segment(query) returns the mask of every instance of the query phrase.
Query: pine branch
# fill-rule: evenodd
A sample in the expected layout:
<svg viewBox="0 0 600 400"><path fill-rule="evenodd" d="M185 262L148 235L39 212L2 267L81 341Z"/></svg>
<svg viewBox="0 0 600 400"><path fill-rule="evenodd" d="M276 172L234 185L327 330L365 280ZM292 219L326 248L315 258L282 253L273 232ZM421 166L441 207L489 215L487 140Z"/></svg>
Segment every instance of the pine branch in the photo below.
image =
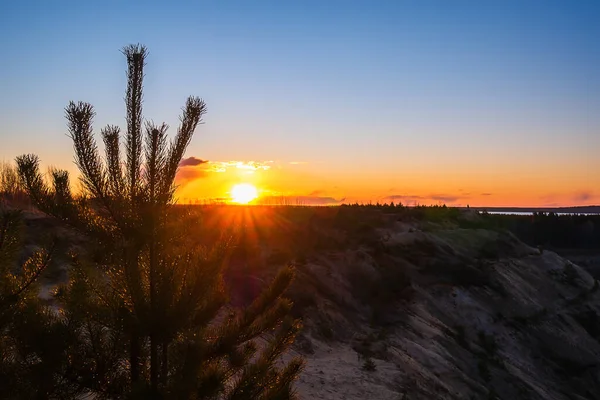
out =
<svg viewBox="0 0 600 400"><path fill-rule="evenodd" d="M40 275L49 265L55 248L53 244L49 251L39 251L27 260L23 266L23 270L26 275L24 277L17 291L10 296L12 298L17 299L32 285L36 282Z"/></svg>
<svg viewBox="0 0 600 400"><path fill-rule="evenodd" d="M55 200L57 204L72 205L73 198L71 192L70 186L69 175L68 171L64 170L53 170L52 173L52 177L54 192Z"/></svg>
<svg viewBox="0 0 600 400"><path fill-rule="evenodd" d="M106 173L110 186L112 195L118 198L122 196L124 184L121 166L121 162L119 142L120 128L112 125L109 125L102 129L101 133L105 147L106 161Z"/></svg>
<svg viewBox="0 0 600 400"><path fill-rule="evenodd" d="M285 350L292 342L300 327L299 323L288 319L282 326L275 337L269 344L256 361L246 367L235 384L233 389L226 398L229 400L252 400L262 398L266 392L268 392L279 379L280 375L273 365L277 357L282 354ZM292 368L285 373L288 374L300 369L301 365Z"/></svg>
<svg viewBox="0 0 600 400"><path fill-rule="evenodd" d="M295 380L304 368L304 361L299 358L293 358L278 375L277 379L271 386L260 398L260 400L295 400L300 398L292 387Z"/></svg>
<svg viewBox="0 0 600 400"><path fill-rule="evenodd" d="M260 317L255 319L252 324L245 329L240 335L240 340L249 340L258 336L277 325L285 316L289 315L292 308L292 304L288 299L280 298L276 300L272 306L261 314Z"/></svg>
<svg viewBox="0 0 600 400"><path fill-rule="evenodd" d="M84 186L97 199L102 200L106 198L106 180L103 167L93 135L92 128L92 121L95 114L92 104L81 102L70 102L65 111L68 122L69 135L73 141L75 152L75 161L81 172L81 179Z"/></svg>
<svg viewBox="0 0 600 400"><path fill-rule="evenodd" d="M81 198L77 202L73 202L66 207L65 204L59 204L56 202L57 198L54 192L50 190L44 181L39 168L39 159L36 155L30 154L18 156L16 159L18 174L22 184L27 191L33 203L41 210L48 214L61 219L76 229L84 231L104 241L112 236L111 231L113 227L107 220L99 216L87 206L85 198ZM63 192L62 198L68 198L67 189L69 185L67 176L63 173L59 173L59 182L53 182L59 184L58 189ZM110 213L112 210L106 198L102 198L107 209ZM117 218L113 218L114 221L118 222Z"/></svg>
<svg viewBox="0 0 600 400"><path fill-rule="evenodd" d="M207 111L205 102L198 97L188 97L186 105L180 118L181 123L176 136L170 147L165 170L161 184L161 194L168 202L171 198L173 193L173 184L178 168L180 162L190 142L197 125L201 122L202 117Z"/></svg>
<svg viewBox="0 0 600 400"><path fill-rule="evenodd" d="M22 243L22 239L19 233L22 228L22 223L21 212L17 210L9 210L1 209L0 218L0 273L8 272L11 266L11 262L16 259L21 248Z"/></svg>
<svg viewBox="0 0 600 400"><path fill-rule="evenodd" d="M22 184L27 190L32 201L43 211L50 212L51 210L49 199L49 189L45 183L39 169L39 159L36 155L30 154L17 156L16 160L19 177Z"/></svg>
<svg viewBox="0 0 600 400"><path fill-rule="evenodd" d="M167 137L166 133L169 126L164 123L158 127L151 122L146 124L146 163L145 178L149 199L152 204L158 200L158 191L161 178L164 173L167 157Z"/></svg>
<svg viewBox="0 0 600 400"><path fill-rule="evenodd" d="M243 327L249 326L258 316L276 303L276 301L290 285L294 277L294 270L290 267L281 269L270 286L260 294L244 312L240 325Z"/></svg>
<svg viewBox="0 0 600 400"><path fill-rule="evenodd" d="M128 188L130 199L136 199L138 194L140 176L141 172L142 136L141 132L142 126L143 77L144 78L143 70L145 65L145 59L148 53L146 47L138 44L125 46L122 52L127 58L128 69L127 72L127 88L125 100L127 113L126 156L126 164Z"/></svg>

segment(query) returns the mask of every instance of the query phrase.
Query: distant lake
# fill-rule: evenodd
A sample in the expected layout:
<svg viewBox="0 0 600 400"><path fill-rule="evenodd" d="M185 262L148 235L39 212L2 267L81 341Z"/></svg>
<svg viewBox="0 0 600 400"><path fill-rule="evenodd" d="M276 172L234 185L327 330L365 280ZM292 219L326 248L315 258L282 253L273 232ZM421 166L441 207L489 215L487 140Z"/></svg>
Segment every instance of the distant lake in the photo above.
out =
<svg viewBox="0 0 600 400"><path fill-rule="evenodd" d="M533 215L533 211L488 211L488 214L497 215L514 215L529 216ZM563 212L553 212L554 214L559 215L600 215L597 213L583 213ZM549 212L545 212L546 214Z"/></svg>

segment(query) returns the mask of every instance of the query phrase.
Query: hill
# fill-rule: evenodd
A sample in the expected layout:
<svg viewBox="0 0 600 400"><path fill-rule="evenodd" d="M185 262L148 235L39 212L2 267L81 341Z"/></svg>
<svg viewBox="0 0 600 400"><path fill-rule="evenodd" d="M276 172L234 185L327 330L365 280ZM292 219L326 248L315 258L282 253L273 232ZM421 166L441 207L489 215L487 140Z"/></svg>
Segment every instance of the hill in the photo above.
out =
<svg viewBox="0 0 600 400"><path fill-rule="evenodd" d="M188 213L190 241L215 241L221 228L234 226L244 232L232 255L226 278L232 307L248 303L260 290L265 280L284 264L291 263L297 267L297 277L289 293L294 302L294 312L303 318L305 327L293 350L307 358L307 368L296 385L302 398L329 399L492 399L600 399L600 294L598 282L584 268L552 252L528 246L507 230L484 228L486 222L477 213L441 208L391 211L385 208L235 207L182 207L177 211ZM60 232L66 247L85 248L84 240L68 235L68 229L43 216L30 214L28 227L33 243L40 232ZM46 277L47 287L69 274L64 264L55 268L54 276Z"/></svg>

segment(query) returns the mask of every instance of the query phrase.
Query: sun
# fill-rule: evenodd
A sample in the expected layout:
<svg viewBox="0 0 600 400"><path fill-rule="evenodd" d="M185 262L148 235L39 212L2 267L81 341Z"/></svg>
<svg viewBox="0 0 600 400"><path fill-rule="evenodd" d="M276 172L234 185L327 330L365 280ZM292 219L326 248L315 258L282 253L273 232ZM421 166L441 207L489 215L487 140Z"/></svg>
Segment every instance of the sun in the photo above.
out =
<svg viewBox="0 0 600 400"><path fill-rule="evenodd" d="M237 184L232 187L231 192L231 197L233 202L241 204L246 204L250 202L258 197L258 193L256 187L248 183L240 183L242 184Z"/></svg>

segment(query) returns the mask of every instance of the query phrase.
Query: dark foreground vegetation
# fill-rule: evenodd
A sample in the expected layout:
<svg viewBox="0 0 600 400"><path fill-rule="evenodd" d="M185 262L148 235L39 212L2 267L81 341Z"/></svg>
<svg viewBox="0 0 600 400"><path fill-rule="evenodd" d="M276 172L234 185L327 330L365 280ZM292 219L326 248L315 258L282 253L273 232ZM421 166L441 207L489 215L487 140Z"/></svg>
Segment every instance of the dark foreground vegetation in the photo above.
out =
<svg viewBox="0 0 600 400"><path fill-rule="evenodd" d="M292 280L292 268L281 268L268 285L248 302L236 308L229 307L223 280L225 265L238 242L239 232L235 229L219 230L216 239L209 245L188 240L185 221L173 209L174 180L180 161L206 109L204 102L196 97L188 97L175 138L168 141L166 125L142 124L142 86L146 49L139 45L125 47L128 82L126 96L127 130L122 141L119 127L108 126L101 131L106 156L101 157L92 132L93 108L90 104L72 102L65 108L69 134L73 141L76 163L80 170L83 193L72 194L68 172L54 169L47 178L40 170L36 155L17 156L18 179L34 208L61 222L63 245L71 253L61 254L52 242L27 257L19 212L3 207L0 217L0 392L3 399L94 398L185 399L287 399L295 397L292 383L304 364L297 358L283 364L278 358L293 341L300 323L289 315L292 304L281 296ZM68 280L51 294L52 304L43 304L34 285L56 256L68 262ZM65 236L75 238L79 245L75 248L64 243ZM15 180L9 175L4 184L14 192ZM14 201L15 193L7 194Z"/></svg>
<svg viewBox="0 0 600 400"><path fill-rule="evenodd" d="M347 398L359 389L358 382L388 380L388 392L371 392L373 398L433 398L497 398L562 399L547 394L578 388L579 398L596 398L595 380L589 375L600 368L593 358L600 339L598 284L579 267L543 249L526 246L504 227L523 217L488 215L445 207L357 206L325 207L281 206L173 205L164 212L174 235L169 243L179 253L194 249L215 249L227 239L220 266L222 312L206 327L214 339L227 332L218 327L232 313L239 315L266 291L283 266L294 265L295 278L287 290L289 316L303 319L303 327L292 350L308 359L307 370L299 382L305 396ZM99 387L92 377L101 377L100 371L113 371L109 358L89 348L93 336L74 321L81 318L92 327L101 322L96 314L84 314L82 306L67 301L69 291L81 277L91 276L91 286L80 289L84 293L110 293L115 289L99 284L95 279L103 276L106 245L99 245L98 237L80 231L71 222L32 210L23 212L24 246L17 247L21 258L34 253L44 241L52 258L36 281L42 288L60 283L57 296L36 301L33 287L26 291L34 307L17 309L5 330L7 341L19 336L18 351L22 358L8 381L37 389L41 381L66 398L65 387L85 387L88 393ZM129 364L131 342L125 332L119 334L118 358L125 361L115 371L125 371L119 389L132 397ZM152 340L147 332L140 354L145 397L151 389ZM333 373L345 351L353 351L355 365ZM559 340L563 334L577 339L588 351ZM191 352L193 339L187 338L186 356L201 359L205 353ZM166 362L178 364L182 353L170 351ZM424 352L402 356L416 341ZM268 330L255 341L261 349L273 331ZM57 330L48 346L36 339L50 335L52 326ZM82 374L79 366L90 368L100 360L102 367ZM436 371L450 362L455 368L435 376ZM174 394L162 391L164 398L194 398ZM87 200L87 208L102 210L96 202ZM101 395L108 398L124 397L115 391ZM210 269L210 263L193 264L193 268ZM203 373L190 378L190 382L203 382ZM112 323L93 333L113 331ZM73 351L72 360L65 369L65 356ZM473 381L464 386L456 383L467 377ZM178 350L179 336L169 345ZM112 311L99 314L111 321ZM78 345L75 351L68 347L73 339ZM70 333L69 328L79 326L80 333ZM168 373L169 379L176 379L177 370ZM36 267L21 276L34 276ZM98 348L111 349L109 340ZM392 364L396 375L387 377ZM333 351L330 361L322 355ZM77 253L74 259L64 256L68 253ZM162 361L161 345L157 357ZM231 355L220 362L229 362Z"/></svg>

